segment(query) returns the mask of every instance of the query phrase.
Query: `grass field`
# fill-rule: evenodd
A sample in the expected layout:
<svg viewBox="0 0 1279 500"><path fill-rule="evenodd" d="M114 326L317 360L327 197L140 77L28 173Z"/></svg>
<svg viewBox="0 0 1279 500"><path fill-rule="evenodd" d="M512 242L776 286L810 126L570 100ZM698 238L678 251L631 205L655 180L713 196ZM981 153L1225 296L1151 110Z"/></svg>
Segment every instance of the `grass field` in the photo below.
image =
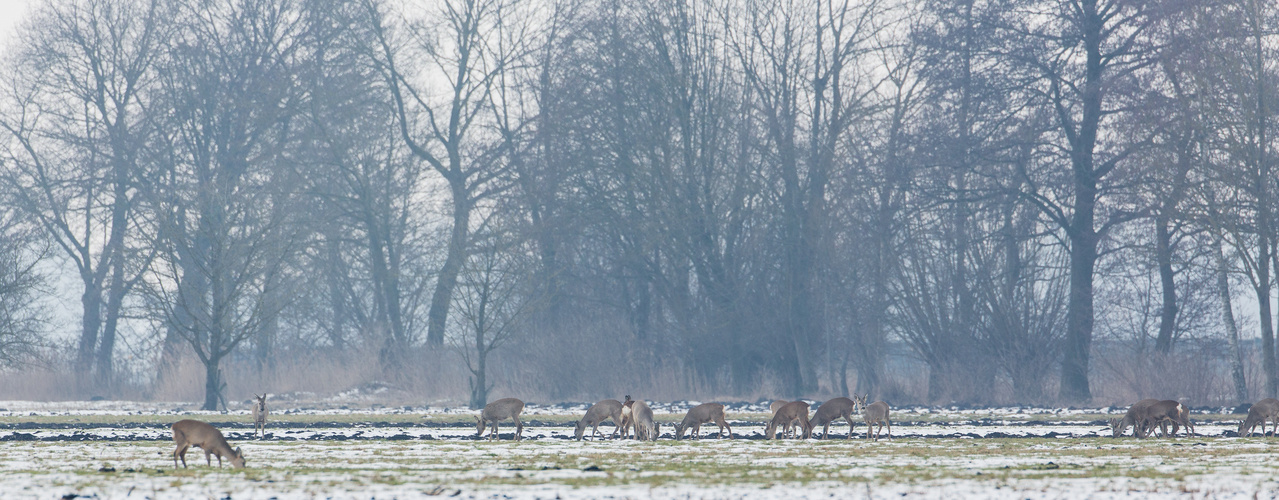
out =
<svg viewBox="0 0 1279 500"><path fill-rule="evenodd" d="M188 453L189 469L173 469L170 455L173 445L163 442L0 443L1 498L60 498L68 494L117 498L406 498L442 495L464 497L622 498L841 497L951 497L1066 498L1122 496L1134 493L1159 496L1272 497L1279 489L1270 439L1225 438L1157 440L1067 439L1030 439L931 439L787 441L714 440L643 443L631 441L574 442L559 440L531 442L374 441L356 442L241 442L249 467L239 470L206 466L198 449Z"/></svg>
<svg viewBox="0 0 1279 500"><path fill-rule="evenodd" d="M789 498L1272 498L1279 494L1279 466L1272 462L1279 438L1231 438L1238 415L1195 415L1197 429L1211 437L1156 439L1111 438L1103 423L1115 411L980 411L910 410L894 412L893 440L866 440L863 435L848 441L846 424L832 427L833 440L761 440L766 412L743 411L729 414L736 440L570 441L577 408L531 408L522 442L474 440L473 413L462 409L434 410L391 408L344 410L286 409L273 416L267 439L252 439L244 411L222 414L142 405L136 408L9 409L0 414L0 498L62 499L73 495L102 498L310 499L315 498ZM188 451L189 468L174 469L167 425L183 417L214 421L247 456L247 469L206 467L201 450ZM681 416L681 408L671 406L657 416L668 424ZM1031 437L988 437L987 432ZM513 426L502 425L503 438L509 438ZM715 426L702 429L703 436L716 433ZM611 434L611 423L600 428Z"/></svg>

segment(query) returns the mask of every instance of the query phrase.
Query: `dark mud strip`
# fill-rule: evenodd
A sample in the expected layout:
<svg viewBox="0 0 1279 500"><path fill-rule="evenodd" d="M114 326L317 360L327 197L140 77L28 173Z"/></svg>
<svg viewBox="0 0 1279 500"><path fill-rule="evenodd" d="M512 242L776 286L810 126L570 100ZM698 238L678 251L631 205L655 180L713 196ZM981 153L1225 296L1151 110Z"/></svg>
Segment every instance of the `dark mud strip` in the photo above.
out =
<svg viewBox="0 0 1279 500"><path fill-rule="evenodd" d="M260 440L291 442L356 441L408 441L413 440L436 441L486 441L488 436L462 435L437 436L428 434L365 435L359 431L351 433L315 433L307 434L296 432L282 434L268 433ZM76 432L67 434L43 432L39 434L17 431L0 435L0 442L84 442L91 441L114 442L125 442L172 441L168 433L126 433L107 435ZM1096 438L1113 439L1108 432L1095 432L1083 434L1050 431L1045 433L1007 433L995 431L982 435L975 433L956 433L920 435L898 435L897 439L975 439L1046 439L1069 438ZM524 441L554 440L565 441L574 439L565 432L561 434L523 436ZM260 441L251 433L226 432L226 436L230 441L247 442ZM765 439L761 432L756 431L746 434L734 434L734 440L756 441ZM1198 437L1238 437L1233 430L1225 430L1217 434ZM847 441L847 434L833 434L827 439L837 441ZM853 440L868 441L863 432L854 435ZM514 436L509 433L501 433L499 440L511 440ZM673 433L664 433L660 438L666 440L674 439ZM697 441L717 440L726 438L706 437ZM1119 438L1115 442L1131 440L1131 437ZM97 430L110 429L98 426ZM887 441L886 436L880 439ZM1151 438L1158 441L1162 438Z"/></svg>

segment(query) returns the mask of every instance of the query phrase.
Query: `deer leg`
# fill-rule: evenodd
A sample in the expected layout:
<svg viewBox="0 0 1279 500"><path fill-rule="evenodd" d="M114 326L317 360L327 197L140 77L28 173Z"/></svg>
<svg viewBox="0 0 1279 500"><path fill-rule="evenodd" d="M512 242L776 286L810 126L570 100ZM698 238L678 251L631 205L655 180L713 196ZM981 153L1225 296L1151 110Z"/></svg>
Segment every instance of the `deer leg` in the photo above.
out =
<svg viewBox="0 0 1279 500"><path fill-rule="evenodd" d="M515 422L516 426L515 440L517 441L522 440L522 423L517 415L512 417Z"/></svg>

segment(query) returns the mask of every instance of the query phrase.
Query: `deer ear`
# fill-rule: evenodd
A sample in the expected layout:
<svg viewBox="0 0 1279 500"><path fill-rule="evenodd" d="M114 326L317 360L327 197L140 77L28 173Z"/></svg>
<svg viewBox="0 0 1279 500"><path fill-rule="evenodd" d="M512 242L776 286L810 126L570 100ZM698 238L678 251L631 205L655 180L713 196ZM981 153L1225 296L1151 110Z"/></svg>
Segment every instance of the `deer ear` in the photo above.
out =
<svg viewBox="0 0 1279 500"><path fill-rule="evenodd" d="M242 456L242 452L240 447L235 448L235 453L237 457Z"/></svg>

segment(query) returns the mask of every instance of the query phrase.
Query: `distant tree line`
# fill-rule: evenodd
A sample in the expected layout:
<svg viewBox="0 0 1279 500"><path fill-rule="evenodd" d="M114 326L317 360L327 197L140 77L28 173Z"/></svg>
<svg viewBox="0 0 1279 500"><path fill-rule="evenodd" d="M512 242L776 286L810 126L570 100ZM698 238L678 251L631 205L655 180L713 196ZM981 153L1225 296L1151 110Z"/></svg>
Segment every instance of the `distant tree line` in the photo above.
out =
<svg viewBox="0 0 1279 500"><path fill-rule="evenodd" d="M1261 0L1161 1L1107 0L782 0L432 0L47 0L38 4L5 56L0 90L0 363L64 363L85 393L107 391L138 367L119 365L122 323L133 322L154 347L151 379L188 354L205 366L205 408L218 408L225 387L224 360L239 355L268 372L279 359L366 355L391 379L430 349L455 349L468 370L471 405L482 406L493 386L491 355L515 344L525 364L547 376L548 396L601 393L627 373L675 367L716 394L754 395L767 382L790 397L898 391L890 361L900 348L927 370L923 402L993 402L992 387L1006 385L1012 402L1092 402L1099 373L1129 377L1138 391L1172 390L1149 381L1184 380L1189 362L1225 367L1236 402L1277 393L1274 301L1279 263L1279 185L1275 113L1279 106L1279 5ZM53 269L66 269L79 295L78 332L68 346L53 341L47 304ZM1260 360L1259 387L1249 387L1249 360Z"/></svg>

